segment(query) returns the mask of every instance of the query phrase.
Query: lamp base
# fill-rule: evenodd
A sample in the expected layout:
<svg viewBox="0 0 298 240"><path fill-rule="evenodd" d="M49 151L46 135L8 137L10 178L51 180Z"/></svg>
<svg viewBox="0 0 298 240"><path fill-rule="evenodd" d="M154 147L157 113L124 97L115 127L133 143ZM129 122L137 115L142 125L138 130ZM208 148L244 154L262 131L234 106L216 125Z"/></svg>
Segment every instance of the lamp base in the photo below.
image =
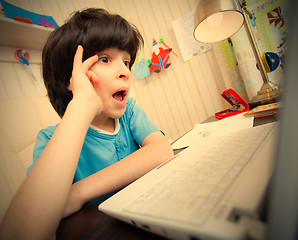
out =
<svg viewBox="0 0 298 240"><path fill-rule="evenodd" d="M264 83L261 88L257 93L257 95L253 97L251 101L248 102L250 109L251 109L260 105L266 105L264 104L274 103L280 101L280 88L276 85L270 82L266 82L268 83Z"/></svg>

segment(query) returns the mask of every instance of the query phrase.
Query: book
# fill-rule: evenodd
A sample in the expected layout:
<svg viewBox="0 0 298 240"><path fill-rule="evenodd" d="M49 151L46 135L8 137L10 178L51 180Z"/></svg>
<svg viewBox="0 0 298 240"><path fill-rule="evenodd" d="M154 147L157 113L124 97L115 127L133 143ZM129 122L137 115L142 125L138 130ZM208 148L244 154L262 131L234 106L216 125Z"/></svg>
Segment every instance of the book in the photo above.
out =
<svg viewBox="0 0 298 240"><path fill-rule="evenodd" d="M252 116L256 118L259 117L263 117L272 115L276 114L278 110L281 106L281 102L276 102L278 103L273 103L259 106L252 109L243 114L245 116Z"/></svg>

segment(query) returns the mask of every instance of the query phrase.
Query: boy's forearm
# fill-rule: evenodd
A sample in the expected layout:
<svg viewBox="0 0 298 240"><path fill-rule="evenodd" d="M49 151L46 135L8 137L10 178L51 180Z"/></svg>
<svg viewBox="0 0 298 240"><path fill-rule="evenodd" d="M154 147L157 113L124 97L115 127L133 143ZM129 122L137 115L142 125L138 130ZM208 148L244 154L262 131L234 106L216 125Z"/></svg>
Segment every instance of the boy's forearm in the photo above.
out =
<svg viewBox="0 0 298 240"><path fill-rule="evenodd" d="M81 185L78 188L77 197L83 199L83 202L87 202L114 191L118 190L132 182L173 156L173 152L171 146L166 138L163 137L164 139L151 143L141 148L127 157L112 165L80 181L75 184Z"/></svg>
<svg viewBox="0 0 298 240"><path fill-rule="evenodd" d="M86 132L93 117L92 109L87 110L85 105L75 102L70 102L66 112L53 136L29 175L13 200L6 216L1 226L1 237L8 239L17 239L24 236L24 232L33 239L45 239L54 233L60 221L68 196L72 183L74 174L80 154L80 149L83 143ZM35 230L41 226L40 232Z"/></svg>

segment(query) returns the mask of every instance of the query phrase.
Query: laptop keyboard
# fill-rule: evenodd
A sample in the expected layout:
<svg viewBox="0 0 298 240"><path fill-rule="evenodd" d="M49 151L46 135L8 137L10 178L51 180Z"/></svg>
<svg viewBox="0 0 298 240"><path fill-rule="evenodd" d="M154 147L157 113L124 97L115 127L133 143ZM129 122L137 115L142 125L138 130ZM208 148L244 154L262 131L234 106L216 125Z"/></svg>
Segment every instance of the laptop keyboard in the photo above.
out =
<svg viewBox="0 0 298 240"><path fill-rule="evenodd" d="M227 135L220 135L213 141L207 147L203 154L198 156L194 156L181 167L165 176L163 180L156 184L123 209L125 211L137 214L152 216L164 219L169 219L196 224L202 224L214 209L216 205L226 192L248 162L269 133L276 124L267 124L260 127L255 127L238 132Z"/></svg>

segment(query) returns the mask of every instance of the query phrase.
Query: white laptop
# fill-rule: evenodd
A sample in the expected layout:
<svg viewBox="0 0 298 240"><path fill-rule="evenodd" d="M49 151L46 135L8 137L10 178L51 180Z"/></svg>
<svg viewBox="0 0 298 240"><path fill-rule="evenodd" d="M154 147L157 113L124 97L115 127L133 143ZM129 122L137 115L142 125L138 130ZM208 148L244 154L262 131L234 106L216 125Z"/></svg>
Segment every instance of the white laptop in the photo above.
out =
<svg viewBox="0 0 298 240"><path fill-rule="evenodd" d="M289 31L289 41L288 54L286 58L286 76L284 80L283 98L280 124L272 123L225 135L220 138L211 135L205 140L193 145L162 165L156 168L99 205L99 210L107 214L143 229L173 239L247 239L294 240L298 238L298 155L297 151L298 135L297 119L298 93L297 95L298 83L297 79L298 73L297 63L298 49L298 29L296 25L298 18L298 6L298 1L292 1L291 16L288 27ZM266 218L261 220L261 213L265 209L262 215Z"/></svg>
<svg viewBox="0 0 298 240"><path fill-rule="evenodd" d="M193 144L189 147L122 190L101 204L98 209L107 214L144 229L171 239L243 239L248 235L262 236L263 224L259 221L260 213L268 184L272 173L273 159L277 129L277 123L268 124L227 134L210 136Z"/></svg>

